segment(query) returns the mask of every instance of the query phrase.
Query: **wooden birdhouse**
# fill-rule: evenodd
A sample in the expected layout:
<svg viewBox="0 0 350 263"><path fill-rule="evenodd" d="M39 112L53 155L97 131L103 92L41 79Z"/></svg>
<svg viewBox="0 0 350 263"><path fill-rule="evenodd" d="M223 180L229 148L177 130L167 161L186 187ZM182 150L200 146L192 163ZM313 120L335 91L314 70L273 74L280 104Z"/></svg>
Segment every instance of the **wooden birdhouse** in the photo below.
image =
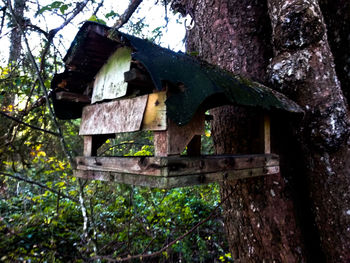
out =
<svg viewBox="0 0 350 263"><path fill-rule="evenodd" d="M80 135L84 137L84 155L76 158L77 168L75 172L76 176L88 179L107 180L130 184L164 188L178 187L196 184L274 174L279 172L279 163L278 156L270 153L270 128L269 111L279 110L297 113L301 112L299 106L282 95L262 85L237 76L182 53L176 53L153 44L147 41L120 32L112 39L108 38L109 27L88 21L81 27L64 60L66 67L65 72L56 75L51 83L54 94L53 101L57 116L62 119L81 118ZM262 151L247 155L201 156L201 137L204 133L204 129L206 118L205 113L208 109L227 104L256 108L262 111L257 143ZM155 156L129 157L97 157L97 149L108 139L119 133L143 131L152 131L154 135ZM181 155L186 148L187 154Z"/></svg>

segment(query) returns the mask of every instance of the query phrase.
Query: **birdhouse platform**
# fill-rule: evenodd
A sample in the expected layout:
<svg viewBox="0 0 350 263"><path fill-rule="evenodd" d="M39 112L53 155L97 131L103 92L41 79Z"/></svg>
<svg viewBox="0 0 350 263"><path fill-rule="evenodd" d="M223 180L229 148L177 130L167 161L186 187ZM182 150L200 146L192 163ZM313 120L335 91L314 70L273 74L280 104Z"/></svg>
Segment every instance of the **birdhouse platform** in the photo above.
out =
<svg viewBox="0 0 350 263"><path fill-rule="evenodd" d="M87 179L107 181L112 181L121 183L158 188L170 188L224 181L225 180L235 180L245 178L275 174L279 172L279 160L277 155L271 154L260 154L255 155L234 155L192 156L146 157L76 157L77 167L75 171L75 176Z"/></svg>
<svg viewBox="0 0 350 263"><path fill-rule="evenodd" d="M293 113L302 113L300 107L283 95L260 84L225 71L182 53L178 53L162 48L144 40L119 32L110 38L110 28L99 24L88 22L83 25L72 44L65 58L66 69L63 73L55 75L52 84L54 108L57 116L62 119L82 118L79 133L84 139L84 147L83 156L77 157L75 175L80 178L97 180L112 181L129 184L161 188L170 188L275 174L279 172L279 157L271 153L270 140L270 119L269 115L271 111L283 111ZM255 123L252 127L257 130L257 136L252 154L244 155L201 155L201 137L204 133L206 110L223 105L235 105L257 109ZM98 149L109 138L113 138L116 134L152 130L154 138L154 156L116 157L98 156ZM186 148L186 155L182 154Z"/></svg>

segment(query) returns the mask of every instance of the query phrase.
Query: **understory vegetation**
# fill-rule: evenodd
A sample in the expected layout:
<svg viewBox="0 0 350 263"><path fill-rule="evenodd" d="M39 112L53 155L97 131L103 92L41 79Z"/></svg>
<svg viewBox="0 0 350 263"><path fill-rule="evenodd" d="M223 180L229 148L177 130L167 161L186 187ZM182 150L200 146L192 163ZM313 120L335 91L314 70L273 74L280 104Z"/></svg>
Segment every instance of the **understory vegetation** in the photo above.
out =
<svg viewBox="0 0 350 263"><path fill-rule="evenodd" d="M226 243L221 215L219 186L215 184L166 190L124 185L112 182L92 181L84 181L74 177L70 157L82 155L82 138L78 136L80 120L66 121L57 120L54 112L50 111L50 80L54 74L63 70L62 58L64 54L63 36L55 34L79 14L87 19L100 22L105 22L96 18L103 2L94 1L72 2L51 1L45 4L38 1L34 3L18 0L13 3L17 8L14 12L7 1L1 3L2 19L0 34L3 39L16 32L20 42L10 42L9 50L18 49L17 55L12 52L7 61L2 61L0 69L0 232L0 262L117 262L121 260L127 261L129 257L139 254L131 262L216 262L232 262ZM128 156L144 156L153 154L152 133L122 134L110 140L99 150L99 155ZM149 26L141 19L137 21L130 21L126 26L135 34L145 34L142 29ZM50 26L41 24L50 16L59 17L64 26L58 30L49 31ZM204 153L208 154L213 152L208 125L202 144ZM149 29L149 38L155 41L162 36L163 26ZM101 15L106 21L117 19L121 15L109 9ZM24 39L36 39L37 44L30 49ZM24 13L18 15L20 3L24 8ZM156 253L150 260L145 255ZM166 246L177 239L172 246ZM67 149L62 148L62 142Z"/></svg>

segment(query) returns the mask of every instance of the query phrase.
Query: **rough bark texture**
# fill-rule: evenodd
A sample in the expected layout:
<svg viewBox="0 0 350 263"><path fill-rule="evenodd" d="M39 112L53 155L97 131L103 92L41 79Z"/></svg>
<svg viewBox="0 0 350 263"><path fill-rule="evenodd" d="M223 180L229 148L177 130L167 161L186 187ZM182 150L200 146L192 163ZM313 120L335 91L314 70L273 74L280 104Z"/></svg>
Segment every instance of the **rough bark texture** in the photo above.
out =
<svg viewBox="0 0 350 263"><path fill-rule="evenodd" d="M9 59L9 63L16 64L19 60L22 48L21 39L22 41L21 33L19 29L20 28L14 27L11 32L10 41L11 45L10 48ZM16 20L22 24L23 22L25 5L26 1L24 0L15 0L14 3L14 9L16 17ZM12 20L12 24L16 26L16 24L13 18Z"/></svg>
<svg viewBox="0 0 350 263"><path fill-rule="evenodd" d="M226 195L233 190L234 194L225 205L224 210L225 224L231 252L235 262L305 262L306 258L300 231L295 218L295 210L284 178L280 175L270 177L230 182L222 185L222 197ZM270 23L268 19L266 1L241 0L189 1L172 4L179 10L192 16L195 23L194 28L189 32L188 43L188 51L196 51L202 59L236 73L241 74L262 82L266 80L266 68L268 64L268 59L272 54L270 46ZM217 153L245 153L254 151L250 142L253 135L251 127L252 119L257 117L255 111L234 107L224 107L212 111L214 118L212 125L214 143Z"/></svg>
<svg viewBox="0 0 350 263"><path fill-rule="evenodd" d="M348 103L350 102L350 1L346 0L320 0L320 5L327 27L327 31L328 39L334 58L336 72L341 84L343 92L346 98Z"/></svg>
<svg viewBox="0 0 350 263"><path fill-rule="evenodd" d="M300 142L303 147L303 157L306 163L306 175L308 179L308 189L312 206L312 210L321 240L321 245L328 262L350 262L350 179L349 175L350 157L348 138L349 138L349 116L347 106L335 70L332 54L327 40L326 29L317 0L268 0L269 11L273 32L274 56L269 67L269 74L271 82L274 86L304 107L306 113L299 131Z"/></svg>

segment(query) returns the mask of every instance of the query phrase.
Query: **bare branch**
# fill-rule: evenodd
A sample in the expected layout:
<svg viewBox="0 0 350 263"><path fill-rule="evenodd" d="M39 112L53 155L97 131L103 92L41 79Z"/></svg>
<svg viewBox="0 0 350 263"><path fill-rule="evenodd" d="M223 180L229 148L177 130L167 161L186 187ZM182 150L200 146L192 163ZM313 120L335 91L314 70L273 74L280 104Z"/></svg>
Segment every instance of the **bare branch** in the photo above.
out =
<svg viewBox="0 0 350 263"><path fill-rule="evenodd" d="M1 174L5 176L10 177L17 180L23 181L30 184L36 185L51 192L68 199L72 201L77 203L79 202L78 200L74 198L64 194L61 192L56 190L49 187L44 184L19 176L7 173L1 172L0 170L0 174Z"/></svg>
<svg viewBox="0 0 350 263"><path fill-rule="evenodd" d="M55 132L50 131L45 129L40 128L24 122L19 119L14 117L7 114L2 111L0 111L0 114L5 117L14 121L20 124L31 128L35 130L42 131L42 132L50 134L55 136L59 136L59 134Z"/></svg>
<svg viewBox="0 0 350 263"><path fill-rule="evenodd" d="M104 2L103 0L98 4L98 5L94 12L93 11L93 15L95 15L95 17L102 6L103 6Z"/></svg>
<svg viewBox="0 0 350 263"><path fill-rule="evenodd" d="M85 0L84 2L80 3L77 4L77 8L74 10L73 14L58 27L51 30L49 32L47 36L48 41L45 46L44 50L42 53L41 58L40 69L40 73L43 69L45 64L45 57L47 53L55 35L72 21L85 7L90 0Z"/></svg>
<svg viewBox="0 0 350 263"><path fill-rule="evenodd" d="M77 6L72 15L66 20L58 27L52 30L50 30L48 39L49 39L50 42L52 40L49 38L52 38L61 30L71 22L85 7L90 0L85 0L85 1L81 3L77 3Z"/></svg>
<svg viewBox="0 0 350 263"><path fill-rule="evenodd" d="M131 0L131 2L127 9L125 11L120 17L110 30L109 35L108 37L112 38L115 32L120 29L123 25L127 23L130 18L142 2L142 0Z"/></svg>
<svg viewBox="0 0 350 263"><path fill-rule="evenodd" d="M202 225L208 221L216 212L218 208L222 206L222 204L226 202L231 195L232 195L234 191L231 191L211 212L206 218L198 223L185 233L174 240L159 250L155 252L148 254L140 254L119 259L114 259L110 257L106 256L97 256L93 258L96 259L101 259L106 260L109 262L125 262L130 261L136 259L140 259L151 258L159 255L175 244L189 235Z"/></svg>
<svg viewBox="0 0 350 263"><path fill-rule="evenodd" d="M8 0L8 7L13 18L15 22L23 37L28 53L31 62L37 74L38 79L40 84L40 86L45 96L48 109L58 133L63 150L67 157L70 163L73 168L75 167L75 164L69 151L66 144L60 127L57 121L56 116L50 104L48 92L45 85L38 66L32 53L29 45L28 40L24 32L22 27L18 21L17 21L11 4L11 0Z"/></svg>

